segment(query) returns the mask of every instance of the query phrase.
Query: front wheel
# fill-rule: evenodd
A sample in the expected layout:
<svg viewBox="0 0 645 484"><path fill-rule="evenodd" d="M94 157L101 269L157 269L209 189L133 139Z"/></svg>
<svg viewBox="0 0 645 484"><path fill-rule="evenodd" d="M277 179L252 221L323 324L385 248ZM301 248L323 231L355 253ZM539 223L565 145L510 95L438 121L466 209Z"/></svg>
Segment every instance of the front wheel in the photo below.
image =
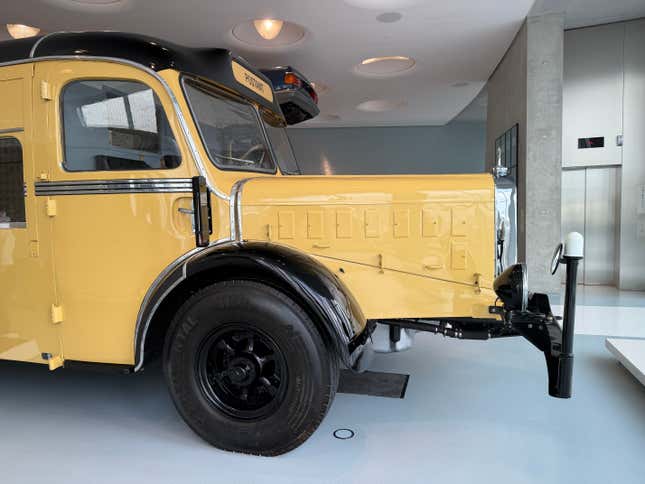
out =
<svg viewBox="0 0 645 484"><path fill-rule="evenodd" d="M225 281L205 288L188 299L179 310L172 323L165 344L164 370L170 393L179 412L190 427L206 441L221 449L252 454L277 455L290 451L305 441L319 425L333 399L338 382L338 365L336 356L328 349L315 325L303 309L285 294L266 285L249 281Z"/></svg>

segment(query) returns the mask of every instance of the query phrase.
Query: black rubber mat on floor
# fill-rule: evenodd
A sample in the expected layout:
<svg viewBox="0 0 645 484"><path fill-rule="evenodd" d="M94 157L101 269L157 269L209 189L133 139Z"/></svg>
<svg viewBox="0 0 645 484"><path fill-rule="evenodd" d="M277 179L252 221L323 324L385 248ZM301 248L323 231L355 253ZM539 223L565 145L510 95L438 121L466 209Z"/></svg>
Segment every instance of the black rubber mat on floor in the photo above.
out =
<svg viewBox="0 0 645 484"><path fill-rule="evenodd" d="M346 393L394 398L404 398L410 375L404 374L367 371L361 373L356 373L349 370L341 370L338 393Z"/></svg>

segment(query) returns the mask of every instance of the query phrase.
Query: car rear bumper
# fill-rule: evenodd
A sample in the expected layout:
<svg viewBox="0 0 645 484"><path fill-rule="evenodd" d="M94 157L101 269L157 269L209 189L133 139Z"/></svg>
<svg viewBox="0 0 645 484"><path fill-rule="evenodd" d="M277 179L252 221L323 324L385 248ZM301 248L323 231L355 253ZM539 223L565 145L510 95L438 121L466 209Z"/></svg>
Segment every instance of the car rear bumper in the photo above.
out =
<svg viewBox="0 0 645 484"><path fill-rule="evenodd" d="M287 123L291 125L316 117L320 112L318 107L314 102L311 97L300 90L288 89L276 91L276 98L281 107Z"/></svg>

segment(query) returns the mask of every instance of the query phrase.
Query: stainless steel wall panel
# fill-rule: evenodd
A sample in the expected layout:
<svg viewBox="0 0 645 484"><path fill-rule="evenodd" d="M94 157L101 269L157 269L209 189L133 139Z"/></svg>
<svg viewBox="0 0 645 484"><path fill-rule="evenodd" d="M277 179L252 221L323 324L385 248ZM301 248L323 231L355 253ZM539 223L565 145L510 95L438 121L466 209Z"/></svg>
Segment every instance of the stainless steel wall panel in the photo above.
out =
<svg viewBox="0 0 645 484"><path fill-rule="evenodd" d="M585 169L562 170L562 203L561 207L562 227L562 232L563 236L570 232L575 231L585 235L585 184L586 182ZM578 274L578 284L584 283L584 259L579 263ZM561 271L562 282L565 283L565 271Z"/></svg>
<svg viewBox="0 0 645 484"><path fill-rule="evenodd" d="M621 222L619 288L630 290L645 290L645 207L642 202L642 195L645 185L645 56L644 52L645 40L645 19L626 23L625 56L624 131L623 164L621 180Z"/></svg>
<svg viewBox="0 0 645 484"><path fill-rule="evenodd" d="M614 167L586 168L585 234L585 255L584 284L591 285L616 285L616 263L619 195L618 184L618 168Z"/></svg>

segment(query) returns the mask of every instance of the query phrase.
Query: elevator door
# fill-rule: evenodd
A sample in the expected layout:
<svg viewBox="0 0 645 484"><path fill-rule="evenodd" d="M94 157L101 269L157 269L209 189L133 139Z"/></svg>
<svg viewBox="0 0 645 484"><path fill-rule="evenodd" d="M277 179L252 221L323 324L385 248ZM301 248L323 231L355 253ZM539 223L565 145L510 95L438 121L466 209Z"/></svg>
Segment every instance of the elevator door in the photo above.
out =
<svg viewBox="0 0 645 484"><path fill-rule="evenodd" d="M596 167L578 169L564 170L562 174L562 229L563 235L574 230L583 234L585 239L585 258L579 273L579 282L588 285L616 285L616 264L618 243L619 187L620 167Z"/></svg>

